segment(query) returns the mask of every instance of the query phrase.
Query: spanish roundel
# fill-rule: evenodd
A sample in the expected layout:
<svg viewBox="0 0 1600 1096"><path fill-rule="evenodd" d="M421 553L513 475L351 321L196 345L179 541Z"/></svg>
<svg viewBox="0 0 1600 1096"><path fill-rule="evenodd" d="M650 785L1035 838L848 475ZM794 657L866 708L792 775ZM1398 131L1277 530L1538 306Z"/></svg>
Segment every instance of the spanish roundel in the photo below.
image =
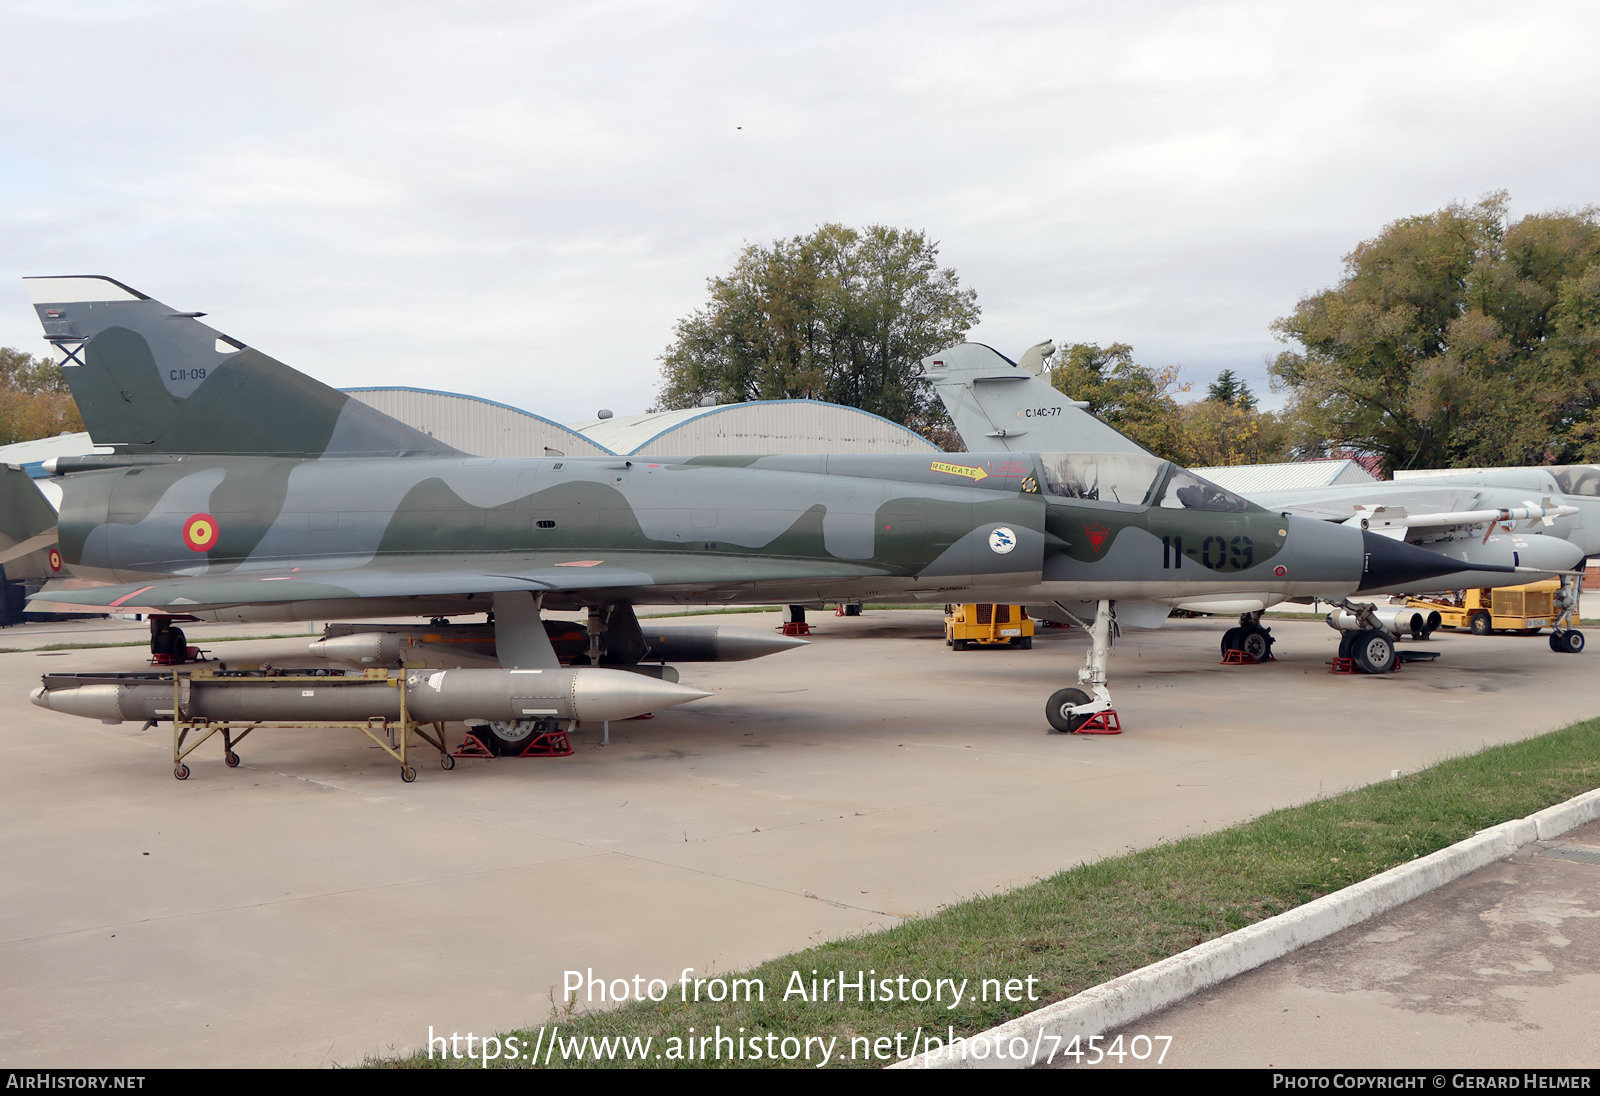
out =
<svg viewBox="0 0 1600 1096"><path fill-rule="evenodd" d="M183 526L183 540L192 551L205 552L210 550L215 546L218 536L217 520L211 515L206 513L199 513L190 517Z"/></svg>
<svg viewBox="0 0 1600 1096"><path fill-rule="evenodd" d="M48 562L50 567L53 572L59 572L63 564L62 556L57 548L52 547L49 551L48 556Z"/></svg>

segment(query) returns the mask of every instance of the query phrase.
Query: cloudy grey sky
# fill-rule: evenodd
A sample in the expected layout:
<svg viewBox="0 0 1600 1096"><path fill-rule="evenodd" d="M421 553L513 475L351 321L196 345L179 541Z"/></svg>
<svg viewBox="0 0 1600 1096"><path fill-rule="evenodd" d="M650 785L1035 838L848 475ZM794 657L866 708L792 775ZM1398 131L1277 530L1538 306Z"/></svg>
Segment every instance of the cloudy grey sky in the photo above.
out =
<svg viewBox="0 0 1600 1096"><path fill-rule="evenodd" d="M703 304L706 278L728 270L742 245L805 232L826 221L926 229L985 310L975 337L1014 356L1038 339L1131 343L1145 365L1177 364L1196 386L1231 366L1264 390L1271 321L1339 277L1342 255L1395 219L1507 188L1514 214L1599 203L1600 6L1589 2L1065 2L849 3L617 2L194 0L0 0L0 345L46 351L18 278L26 274L107 273L335 386L406 385L470 392L570 421L603 406L631 414L650 404L674 321Z"/></svg>

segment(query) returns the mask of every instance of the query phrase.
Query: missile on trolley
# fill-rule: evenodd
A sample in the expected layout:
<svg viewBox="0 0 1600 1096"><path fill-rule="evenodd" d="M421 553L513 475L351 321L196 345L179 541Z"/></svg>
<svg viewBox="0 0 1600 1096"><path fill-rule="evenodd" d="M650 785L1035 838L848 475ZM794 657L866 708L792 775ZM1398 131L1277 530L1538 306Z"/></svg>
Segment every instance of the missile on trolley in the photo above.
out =
<svg viewBox="0 0 1600 1096"><path fill-rule="evenodd" d="M40 707L110 723L180 719L217 722L325 722L376 719L400 721L402 699L409 719L419 722L579 720L597 722L622 720L707 697L708 692L642 674L607 668L409 670L399 676L184 676L175 683L171 674L50 674L30 697Z"/></svg>

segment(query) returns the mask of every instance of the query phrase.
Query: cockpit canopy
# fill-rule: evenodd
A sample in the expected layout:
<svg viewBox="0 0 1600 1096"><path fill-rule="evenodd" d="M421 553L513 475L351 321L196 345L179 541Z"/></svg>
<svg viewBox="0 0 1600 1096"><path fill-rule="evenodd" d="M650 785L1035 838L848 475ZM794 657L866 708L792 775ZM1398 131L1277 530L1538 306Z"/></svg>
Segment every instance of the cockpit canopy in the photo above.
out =
<svg viewBox="0 0 1600 1096"><path fill-rule="evenodd" d="M1042 492L1051 496L1135 505L1211 511L1242 512L1252 508L1247 500L1179 466L1149 454L1129 453L1039 453Z"/></svg>
<svg viewBox="0 0 1600 1096"><path fill-rule="evenodd" d="M1592 465L1552 466L1548 469L1564 494L1581 496L1600 497L1600 466Z"/></svg>

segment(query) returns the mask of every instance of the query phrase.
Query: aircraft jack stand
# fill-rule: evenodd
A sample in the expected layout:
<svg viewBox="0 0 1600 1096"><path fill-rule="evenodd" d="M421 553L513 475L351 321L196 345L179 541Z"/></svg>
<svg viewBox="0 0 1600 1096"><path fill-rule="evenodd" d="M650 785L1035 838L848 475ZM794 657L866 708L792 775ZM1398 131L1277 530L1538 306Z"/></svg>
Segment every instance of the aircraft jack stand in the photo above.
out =
<svg viewBox="0 0 1600 1096"><path fill-rule="evenodd" d="M1220 664L1227 665L1238 665L1261 664L1278 661L1269 653L1264 658L1258 659L1247 652L1242 650L1228 650L1224 654Z"/></svg>
<svg viewBox="0 0 1600 1096"><path fill-rule="evenodd" d="M1087 721L1071 733L1077 734L1108 735L1114 735L1122 733L1118 713L1113 709L1106 709L1091 716Z"/></svg>

